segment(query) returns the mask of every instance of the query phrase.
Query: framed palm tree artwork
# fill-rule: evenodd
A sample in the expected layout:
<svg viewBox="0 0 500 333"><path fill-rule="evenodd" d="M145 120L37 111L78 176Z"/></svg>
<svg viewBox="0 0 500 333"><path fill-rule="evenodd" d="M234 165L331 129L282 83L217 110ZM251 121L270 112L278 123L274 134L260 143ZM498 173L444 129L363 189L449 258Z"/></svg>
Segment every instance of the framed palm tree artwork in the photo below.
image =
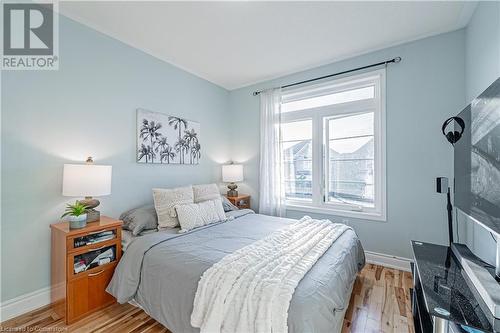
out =
<svg viewBox="0 0 500 333"><path fill-rule="evenodd" d="M200 124L196 122L179 117L167 115L162 113L154 112L143 109L137 109L137 163L160 164L189 164L194 165L199 163L201 156L201 147L199 135L200 129Z"/></svg>

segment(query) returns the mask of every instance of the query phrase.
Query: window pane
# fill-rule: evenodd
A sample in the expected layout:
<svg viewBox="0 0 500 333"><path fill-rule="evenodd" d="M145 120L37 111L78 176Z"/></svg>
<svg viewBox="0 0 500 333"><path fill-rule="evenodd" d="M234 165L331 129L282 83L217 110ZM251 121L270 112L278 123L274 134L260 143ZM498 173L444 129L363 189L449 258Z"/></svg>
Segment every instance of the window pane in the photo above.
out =
<svg viewBox="0 0 500 333"><path fill-rule="evenodd" d="M374 163L373 159L367 159L365 160L331 160L330 165L330 176L328 198L328 202L344 203L348 203L370 207L373 207L374 201Z"/></svg>
<svg viewBox="0 0 500 333"><path fill-rule="evenodd" d="M343 139L336 139L330 140L329 145L330 151L330 159L360 159L368 158L373 159L374 155L374 142L373 135L369 136Z"/></svg>
<svg viewBox="0 0 500 333"><path fill-rule="evenodd" d="M327 120L329 132L329 136L327 143L329 159L328 164L328 180L326 186L325 201L333 203L346 203L369 207L374 207L374 181L375 177L374 158L374 138L373 113L367 113L330 119Z"/></svg>
<svg viewBox="0 0 500 333"><path fill-rule="evenodd" d="M293 141L310 140L312 139L312 120L304 120L302 121L297 121L285 123L281 124L281 129L282 141L285 142Z"/></svg>
<svg viewBox="0 0 500 333"><path fill-rule="evenodd" d="M282 124L282 139L284 167L285 189L285 194L287 199L299 199L308 201L312 201L312 120L301 121L286 123Z"/></svg>
<svg viewBox="0 0 500 333"><path fill-rule="evenodd" d="M300 100L286 103L282 104L281 108L281 112L288 112L323 106L343 103L357 101L374 98L374 86L367 87L344 91L336 93Z"/></svg>
<svg viewBox="0 0 500 333"><path fill-rule="evenodd" d="M330 139L344 138L348 137L368 135L373 135L374 131L374 114L375 113L371 112L366 113L348 116L340 117L333 121L329 121L329 127Z"/></svg>

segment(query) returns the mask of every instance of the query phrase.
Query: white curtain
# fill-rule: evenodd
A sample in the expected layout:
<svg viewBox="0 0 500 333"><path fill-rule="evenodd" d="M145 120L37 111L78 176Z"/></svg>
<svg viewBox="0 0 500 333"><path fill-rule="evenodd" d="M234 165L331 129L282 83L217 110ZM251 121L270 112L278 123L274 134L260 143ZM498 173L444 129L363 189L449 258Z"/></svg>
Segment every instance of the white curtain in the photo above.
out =
<svg viewBox="0 0 500 333"><path fill-rule="evenodd" d="M260 123L261 127L260 150L260 183L259 206L259 212L262 214L278 216L284 216L285 211L284 200L284 193L281 140L281 132L280 128L281 116L281 89L277 88L264 91L260 93Z"/></svg>

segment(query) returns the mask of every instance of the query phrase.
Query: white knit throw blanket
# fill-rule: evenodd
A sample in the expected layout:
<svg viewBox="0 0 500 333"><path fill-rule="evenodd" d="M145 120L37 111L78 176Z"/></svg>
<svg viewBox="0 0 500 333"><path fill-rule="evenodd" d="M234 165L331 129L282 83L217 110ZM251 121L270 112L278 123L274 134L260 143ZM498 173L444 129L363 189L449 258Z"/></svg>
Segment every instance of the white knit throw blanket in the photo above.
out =
<svg viewBox="0 0 500 333"><path fill-rule="evenodd" d="M289 304L295 289L300 281L316 262L340 235L344 233L349 227L326 220L314 220L307 216L289 227L275 232L266 237L228 255L204 272L199 282L194 301L191 323L193 327L199 327L201 333L225 332L230 333L271 332L275 333L288 331L287 322Z"/></svg>

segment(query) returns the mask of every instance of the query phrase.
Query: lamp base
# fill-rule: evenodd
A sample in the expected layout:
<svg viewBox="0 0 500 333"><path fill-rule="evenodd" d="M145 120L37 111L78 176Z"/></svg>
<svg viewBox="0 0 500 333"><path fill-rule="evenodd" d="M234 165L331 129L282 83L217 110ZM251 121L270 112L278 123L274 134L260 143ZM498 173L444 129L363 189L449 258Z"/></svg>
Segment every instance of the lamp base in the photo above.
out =
<svg viewBox="0 0 500 333"><path fill-rule="evenodd" d="M91 197L84 197L86 198L82 200L78 200L78 202L87 206L87 209L93 209L97 207L100 203L100 201Z"/></svg>
<svg viewBox="0 0 500 333"><path fill-rule="evenodd" d="M87 222L92 222L99 221L100 219L100 211L94 210L96 209L88 209L86 210L87 216Z"/></svg>
<svg viewBox="0 0 500 333"><path fill-rule="evenodd" d="M235 183L231 183L227 186L229 189L229 191L227 191L227 196L230 197L236 197L238 196L237 185Z"/></svg>
<svg viewBox="0 0 500 333"><path fill-rule="evenodd" d="M238 191L234 190L231 190L227 191L227 196L230 197L237 197L238 195Z"/></svg>
<svg viewBox="0 0 500 333"><path fill-rule="evenodd" d="M95 199L91 197L85 197L85 199L83 200L78 200L78 202L87 206L87 211L86 209L87 217L87 222L92 222L101 220L100 219L100 212L94 209L100 204L99 200Z"/></svg>

